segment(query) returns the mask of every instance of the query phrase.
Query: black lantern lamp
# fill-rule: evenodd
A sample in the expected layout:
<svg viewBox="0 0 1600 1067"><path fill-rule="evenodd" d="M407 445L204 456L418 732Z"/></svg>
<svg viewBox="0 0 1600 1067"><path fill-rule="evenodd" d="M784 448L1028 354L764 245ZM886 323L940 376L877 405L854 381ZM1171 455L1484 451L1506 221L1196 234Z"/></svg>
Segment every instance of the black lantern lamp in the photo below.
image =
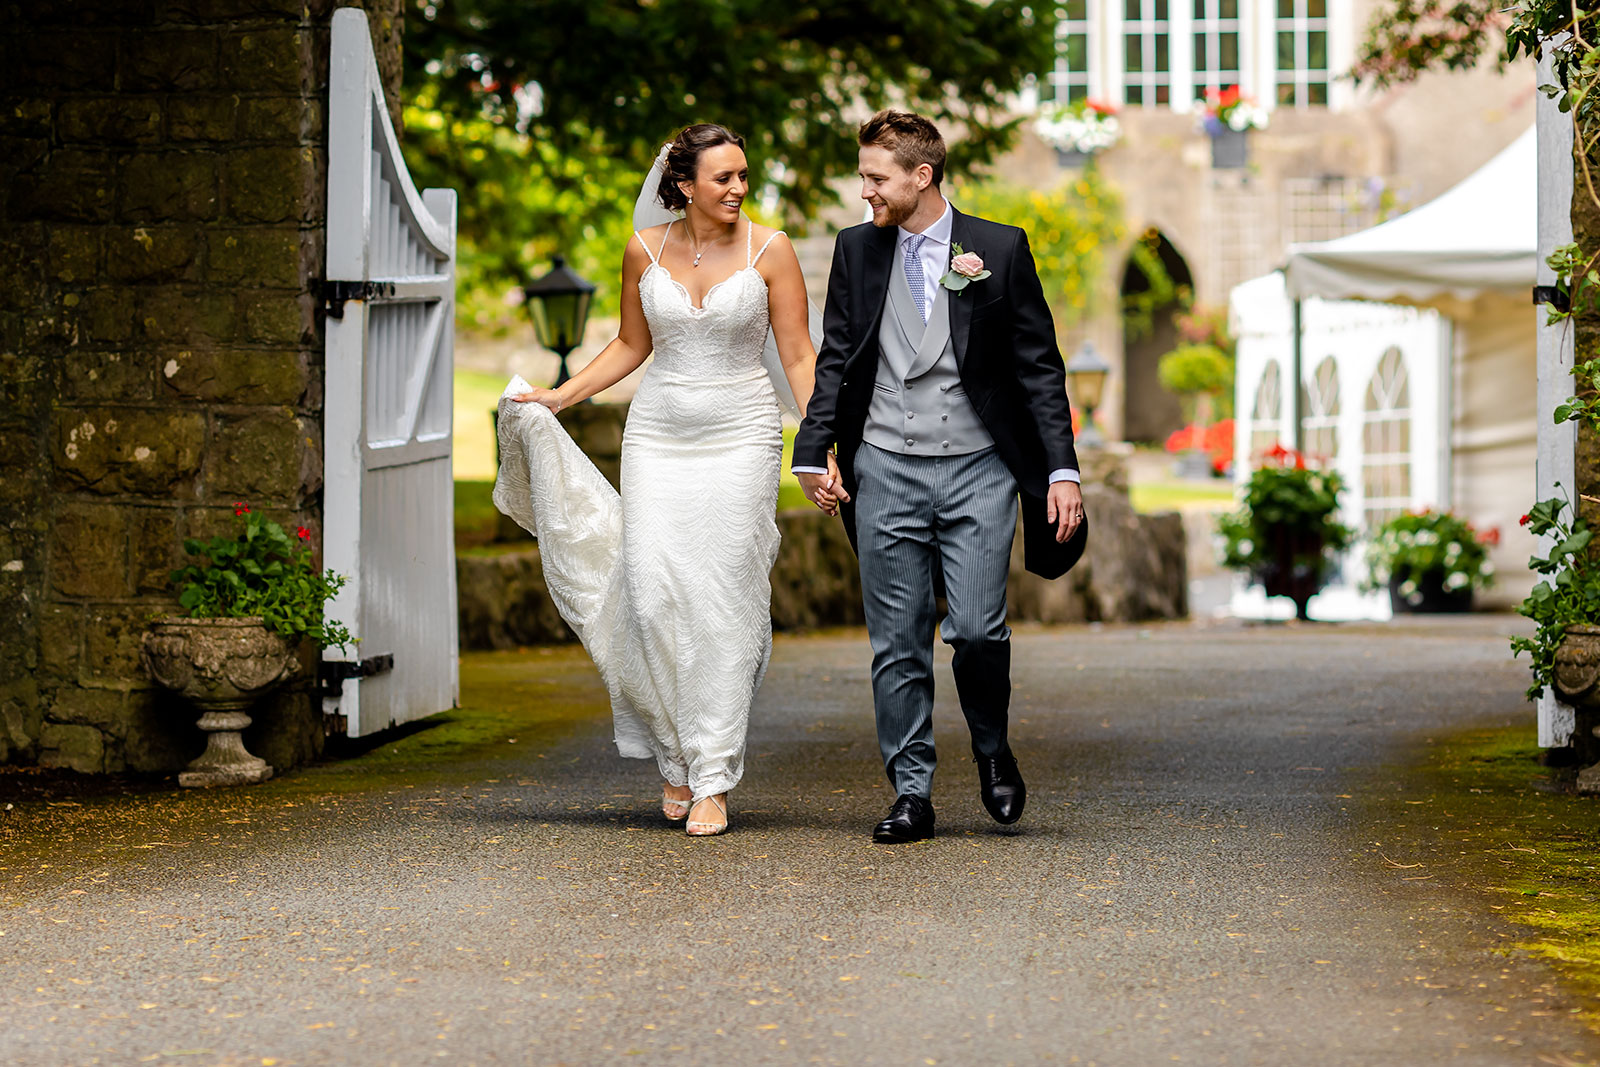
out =
<svg viewBox="0 0 1600 1067"><path fill-rule="evenodd" d="M555 388L570 379L567 363L568 354L581 343L596 286L569 268L563 256L555 255L550 272L524 288L525 302L538 342L558 355L560 362Z"/></svg>
<svg viewBox="0 0 1600 1067"><path fill-rule="evenodd" d="M1085 340L1066 364L1069 398L1080 406L1084 414L1079 440L1086 447L1100 447L1106 443L1094 420L1094 412L1102 401L1105 384L1111 368L1098 354L1092 342Z"/></svg>

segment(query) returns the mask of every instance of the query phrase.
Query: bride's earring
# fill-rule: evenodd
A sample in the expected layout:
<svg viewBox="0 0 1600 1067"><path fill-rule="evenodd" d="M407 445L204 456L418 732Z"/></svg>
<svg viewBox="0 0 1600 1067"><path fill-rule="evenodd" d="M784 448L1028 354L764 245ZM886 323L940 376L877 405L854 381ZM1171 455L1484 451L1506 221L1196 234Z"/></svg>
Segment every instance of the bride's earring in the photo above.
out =
<svg viewBox="0 0 1600 1067"><path fill-rule="evenodd" d="M693 197L688 197L687 199L687 203L690 204L694 203Z"/></svg>

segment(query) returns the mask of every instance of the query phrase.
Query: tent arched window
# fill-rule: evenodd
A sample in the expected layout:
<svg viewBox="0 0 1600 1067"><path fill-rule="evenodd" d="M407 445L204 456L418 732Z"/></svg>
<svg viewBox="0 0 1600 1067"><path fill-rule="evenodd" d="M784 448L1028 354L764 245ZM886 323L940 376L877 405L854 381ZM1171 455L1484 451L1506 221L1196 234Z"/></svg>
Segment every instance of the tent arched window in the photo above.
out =
<svg viewBox="0 0 1600 1067"><path fill-rule="evenodd" d="M1302 389L1302 421L1306 455L1311 461L1321 466L1332 466L1338 455L1338 418L1340 411L1338 366L1333 356L1327 356L1317 367L1309 386Z"/></svg>
<svg viewBox="0 0 1600 1067"><path fill-rule="evenodd" d="M1261 456L1279 442L1281 434L1281 392L1279 368L1277 362L1269 362L1262 375L1256 391L1252 414L1249 461L1253 464L1259 462Z"/></svg>
<svg viewBox="0 0 1600 1067"><path fill-rule="evenodd" d="M1399 348L1390 347L1383 355L1367 389L1363 418L1363 505L1365 526L1371 530L1406 510L1411 504L1411 430L1408 381L1404 358Z"/></svg>

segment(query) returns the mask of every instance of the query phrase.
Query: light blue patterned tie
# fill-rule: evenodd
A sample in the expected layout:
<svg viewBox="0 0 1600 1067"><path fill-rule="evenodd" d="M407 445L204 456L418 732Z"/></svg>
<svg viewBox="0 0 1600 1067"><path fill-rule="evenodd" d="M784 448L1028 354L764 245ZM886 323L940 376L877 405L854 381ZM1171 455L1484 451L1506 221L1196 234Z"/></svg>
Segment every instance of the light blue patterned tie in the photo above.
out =
<svg viewBox="0 0 1600 1067"><path fill-rule="evenodd" d="M928 321L927 297L925 287L925 277L922 262L920 258L920 249L928 237L924 233L908 237L904 243L904 267L907 280L912 296L924 324Z"/></svg>

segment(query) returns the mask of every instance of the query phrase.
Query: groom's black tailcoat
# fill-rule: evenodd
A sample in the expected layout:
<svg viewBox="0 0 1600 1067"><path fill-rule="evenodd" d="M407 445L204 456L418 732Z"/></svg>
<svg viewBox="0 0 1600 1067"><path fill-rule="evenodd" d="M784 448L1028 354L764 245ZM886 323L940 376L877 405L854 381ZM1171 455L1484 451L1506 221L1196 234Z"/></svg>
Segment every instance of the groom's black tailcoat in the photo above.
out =
<svg viewBox="0 0 1600 1067"><path fill-rule="evenodd" d="M1086 522L1065 544L1055 541L1055 525L1045 518L1049 472L1078 467L1063 365L1051 317L1024 230L954 212L951 243L980 256L991 275L959 291L943 290L939 301L948 301L953 351L965 392L1020 488L1026 569L1050 579L1065 573L1082 556L1088 531ZM795 443L794 465L826 467L826 451L835 444L845 490L855 494L854 457L860 446L880 357L879 333L898 241L898 229L865 223L839 232L825 302L823 343L817 357L814 391ZM840 511L853 547L857 544L853 507L845 503Z"/></svg>

